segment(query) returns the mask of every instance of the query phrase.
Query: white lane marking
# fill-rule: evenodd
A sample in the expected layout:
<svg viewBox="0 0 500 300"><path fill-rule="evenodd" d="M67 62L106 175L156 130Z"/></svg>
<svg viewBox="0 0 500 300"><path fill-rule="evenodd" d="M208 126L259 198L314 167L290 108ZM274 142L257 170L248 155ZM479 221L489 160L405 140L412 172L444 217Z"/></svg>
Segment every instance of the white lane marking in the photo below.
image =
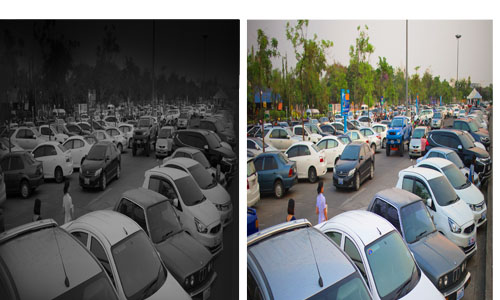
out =
<svg viewBox="0 0 500 300"><path fill-rule="evenodd" d="M89 207L95 203L95 202L99 200L107 193L113 189L111 188L107 188L106 191L105 191L97 197L92 200L84 207Z"/></svg>

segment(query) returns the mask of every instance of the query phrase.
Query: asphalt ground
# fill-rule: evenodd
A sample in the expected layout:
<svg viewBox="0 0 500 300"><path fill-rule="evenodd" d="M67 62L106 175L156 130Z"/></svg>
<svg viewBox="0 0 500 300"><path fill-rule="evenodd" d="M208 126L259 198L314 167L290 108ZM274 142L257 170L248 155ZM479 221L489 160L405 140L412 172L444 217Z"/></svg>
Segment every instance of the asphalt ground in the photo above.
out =
<svg viewBox="0 0 500 300"><path fill-rule="evenodd" d="M342 190L334 188L332 180L332 170L328 171L325 175L320 177L324 184L324 194L328 207L328 219L345 211L360 209L365 210L376 193L384 189L395 187L398 179L398 172L416 163L416 160L410 160L406 149L402 158L392 150L391 156L387 157L383 148L375 157L375 175L373 180L368 179L363 183L358 192L351 189ZM293 198L295 202L295 215L297 219L306 218L315 226L318 218L315 212L316 207L317 183L312 184L300 179L298 184L294 185L282 199L277 199L271 194L261 194L261 199L255 207L259 221L259 228L263 229L286 221L288 199ZM486 287L486 281L491 279L491 275L486 276L486 257L487 249L491 260L492 246L491 231L487 241L487 231L493 229L488 222L477 230L477 252L468 262L467 267L471 275L471 282L465 291L464 299L485 299ZM482 190L488 205L488 220L492 220L492 184L488 184L488 189L484 188ZM450 124L453 119L445 119L445 126Z"/></svg>
<svg viewBox="0 0 500 300"><path fill-rule="evenodd" d="M83 190L79 185L78 178L79 174L77 170L68 178L70 185L69 192L72 198L75 209L75 218L95 210L112 209L123 193L128 190L142 186L145 171L161 164L162 160L157 160L153 154L147 157L138 152L138 156L133 157L131 149L126 149L126 152L121 154L122 164L121 162L122 172L120 178L109 183L105 191L87 189ZM210 299L237 299L238 295L237 284L227 285L238 277L238 211L239 207L238 194L238 181L236 177L227 188L233 202L233 222L223 229L223 241L224 249L217 257L215 263L215 270L218 275L212 287ZM52 218L60 225L64 223L64 215L62 207L63 184L58 184L51 180L47 180L27 199L23 199L18 195L9 195L4 205L4 222L6 230L32 221L34 200L38 198L42 201L41 210L42 219Z"/></svg>

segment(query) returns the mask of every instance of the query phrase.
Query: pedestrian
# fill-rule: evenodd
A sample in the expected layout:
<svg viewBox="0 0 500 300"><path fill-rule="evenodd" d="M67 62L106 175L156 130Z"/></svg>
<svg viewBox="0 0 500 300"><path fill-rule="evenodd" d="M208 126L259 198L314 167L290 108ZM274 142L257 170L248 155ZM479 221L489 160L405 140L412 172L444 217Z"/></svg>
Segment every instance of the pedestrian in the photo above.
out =
<svg viewBox="0 0 500 300"><path fill-rule="evenodd" d="M287 210L288 214L286 220L287 222L291 221L296 220L295 216L294 215L294 209L295 203L294 199L289 199L288 203L288 207Z"/></svg>
<svg viewBox="0 0 500 300"><path fill-rule="evenodd" d="M321 180L318 184L317 190L316 207L316 213L318 216L318 224L323 222L327 220L328 219L327 214L327 207L326 200L323 194L324 190L323 183Z"/></svg>
<svg viewBox="0 0 500 300"><path fill-rule="evenodd" d="M64 188L63 205L64 219L64 223L70 222L73 219L74 209L71 196L69 194L69 181L65 181Z"/></svg>
<svg viewBox="0 0 500 300"><path fill-rule="evenodd" d="M37 198L34 203L34 208L32 220L33 222L38 221L42 219L41 216L41 200Z"/></svg>
<svg viewBox="0 0 500 300"><path fill-rule="evenodd" d="M474 184L474 168L476 161L476 157L473 155L471 162L471 164L469 168L469 176L468 178L471 183Z"/></svg>

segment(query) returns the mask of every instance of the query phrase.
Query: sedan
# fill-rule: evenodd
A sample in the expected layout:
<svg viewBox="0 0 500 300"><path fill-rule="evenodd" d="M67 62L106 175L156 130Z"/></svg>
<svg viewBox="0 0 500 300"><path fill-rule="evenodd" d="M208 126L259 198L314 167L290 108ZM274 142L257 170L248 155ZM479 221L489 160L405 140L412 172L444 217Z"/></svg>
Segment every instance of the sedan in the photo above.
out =
<svg viewBox="0 0 500 300"><path fill-rule="evenodd" d="M382 143L381 147L384 148L385 148L386 142L386 138L388 126L385 124L374 124L373 126L372 124L372 129L377 133L379 134L382 141Z"/></svg>
<svg viewBox="0 0 500 300"><path fill-rule="evenodd" d="M369 144L371 149L375 153L380 149L382 148L381 135L377 133L371 128L365 127L367 128L360 128L360 132L369 140Z"/></svg>
<svg viewBox="0 0 500 300"><path fill-rule="evenodd" d="M43 166L44 176L46 178L54 178L57 183L61 183L64 179L64 177L70 176L73 172L73 162L70 150L67 149L58 142L54 141L46 142L39 145L31 152L36 160L42 162Z"/></svg>
<svg viewBox="0 0 500 300"><path fill-rule="evenodd" d="M285 153L289 159L296 162L297 166L297 175L298 179L308 179L311 184L317 181L319 176L323 176L327 171L327 164L324 150L320 150L314 143L310 142L298 142L286 150Z"/></svg>
<svg viewBox="0 0 500 300"><path fill-rule="evenodd" d="M266 143L262 145L262 139L260 138L249 138L251 137L247 138L247 150L254 154L255 156L260 154L264 152L269 152L275 151L279 150L275 148Z"/></svg>
<svg viewBox="0 0 500 300"><path fill-rule="evenodd" d="M98 187L102 190L105 190L108 182L114 178L119 179L121 172L121 159L120 154L114 144L109 142L99 142L94 144L85 158L81 166L81 170L79 176L79 183L82 188Z"/></svg>
<svg viewBox="0 0 500 300"><path fill-rule="evenodd" d="M27 150L32 150L37 146L45 141L44 139L38 136L36 131L28 127L17 127L11 135L10 140L17 145L19 145L22 149Z"/></svg>
<svg viewBox="0 0 500 300"><path fill-rule="evenodd" d="M125 123L120 123L122 124L119 124L118 128L123 134L127 141L127 146L128 148L132 148L132 138L134 127L133 125Z"/></svg>
<svg viewBox="0 0 500 300"><path fill-rule="evenodd" d="M354 142L346 146L333 170L333 183L336 188L342 188L353 187L356 191L359 190L361 183L366 179L373 179L375 170L375 155L368 146L368 144L361 142Z"/></svg>
<svg viewBox="0 0 500 300"><path fill-rule="evenodd" d="M248 158L247 161L247 207L255 206L256 204L260 199L260 189L258 181L258 176L253 159L254 158Z"/></svg>
<svg viewBox="0 0 500 300"><path fill-rule="evenodd" d="M114 143L118 149L119 153L122 153L124 148L128 146L127 143L127 139L125 136L118 128L114 127L107 127L105 131L114 141Z"/></svg>
<svg viewBox="0 0 500 300"><path fill-rule="evenodd" d="M257 171L257 178L261 193L268 192L274 192L274 196L277 198L282 198L285 193L297 182L297 171L296 162L289 160L282 152L267 152L259 155L254 159L255 170Z"/></svg>
<svg viewBox="0 0 500 300"><path fill-rule="evenodd" d="M409 157L411 158L415 156L421 156L426 153L426 148L428 144L427 139L428 133L429 131L427 126L418 126L413 132L413 134L410 141L409 148Z"/></svg>
<svg viewBox="0 0 500 300"><path fill-rule="evenodd" d="M83 162L85 156L87 156L90 149L95 141L95 140L91 138L87 138L80 136L72 136L64 142L63 146L70 151L73 162L73 168L80 168Z"/></svg>
<svg viewBox="0 0 500 300"><path fill-rule="evenodd" d="M327 168L333 168L337 162L339 158L345 147L345 144L336 137L334 136L325 136L318 142L317 146L319 150L323 150L325 154L327 163Z"/></svg>
<svg viewBox="0 0 500 300"><path fill-rule="evenodd" d="M43 183L43 170L42 163L34 160L31 154L27 152L12 152L0 157L0 165L3 172L3 179L7 193L15 193L19 192L23 198L28 198L31 192L35 190L40 185Z"/></svg>

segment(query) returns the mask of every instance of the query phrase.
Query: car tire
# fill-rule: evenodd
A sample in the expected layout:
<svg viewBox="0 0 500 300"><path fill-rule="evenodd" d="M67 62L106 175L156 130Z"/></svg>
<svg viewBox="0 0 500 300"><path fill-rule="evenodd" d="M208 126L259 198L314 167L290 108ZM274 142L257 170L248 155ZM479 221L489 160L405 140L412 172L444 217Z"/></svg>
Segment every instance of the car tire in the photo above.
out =
<svg viewBox="0 0 500 300"><path fill-rule="evenodd" d="M119 179L121 175L121 168L120 164L118 164L116 172L116 179Z"/></svg>
<svg viewBox="0 0 500 300"><path fill-rule="evenodd" d="M386 148L386 156L390 156L390 150L391 152L390 147L390 146L387 145Z"/></svg>
<svg viewBox="0 0 500 300"><path fill-rule="evenodd" d="M355 182L354 187L355 191L358 191L360 188L360 177L359 172L356 172Z"/></svg>
<svg viewBox="0 0 500 300"><path fill-rule="evenodd" d="M134 142L133 144L132 149L132 155L135 156L136 156L137 152L137 146Z"/></svg>
<svg viewBox="0 0 500 300"><path fill-rule="evenodd" d="M30 193L30 189L29 184L27 180L23 179L20 184L20 193L22 197L23 198L25 199L29 197Z"/></svg>
<svg viewBox="0 0 500 300"><path fill-rule="evenodd" d="M56 183L60 183L64 181L63 171L62 171L61 167L57 166L59 167L56 167L54 174L54 176Z"/></svg>
<svg viewBox="0 0 500 300"><path fill-rule="evenodd" d="M404 144L401 144L399 147L399 151L400 157L402 157L404 152Z"/></svg>
<svg viewBox="0 0 500 300"><path fill-rule="evenodd" d="M149 157L149 152L151 145L150 146L150 141L148 140L144 146L144 150L147 157Z"/></svg>
<svg viewBox="0 0 500 300"><path fill-rule="evenodd" d="M376 148L376 144L373 143L371 146L372 152L375 154L377 150Z"/></svg>
<svg viewBox="0 0 500 300"><path fill-rule="evenodd" d="M386 148L386 138L384 138L382 142L381 148Z"/></svg>
<svg viewBox="0 0 500 300"><path fill-rule="evenodd" d="M107 180L104 169L102 170L103 174L101 176L101 185L100 187L103 192L106 188L107 184Z"/></svg>
<svg viewBox="0 0 500 300"><path fill-rule="evenodd" d="M121 143L120 142L117 146L118 151L120 154L123 153L123 147Z"/></svg>
<svg viewBox="0 0 500 300"><path fill-rule="evenodd" d="M371 181L374 177L374 163L371 163L370 168L370 173L369 178Z"/></svg>
<svg viewBox="0 0 500 300"><path fill-rule="evenodd" d="M275 183L274 186L274 194L277 199L281 199L284 196L285 192L285 190L282 181L278 179Z"/></svg>
<svg viewBox="0 0 500 300"><path fill-rule="evenodd" d="M311 166L308 171L308 179L310 183L315 183L318 179L317 173L315 168Z"/></svg>

